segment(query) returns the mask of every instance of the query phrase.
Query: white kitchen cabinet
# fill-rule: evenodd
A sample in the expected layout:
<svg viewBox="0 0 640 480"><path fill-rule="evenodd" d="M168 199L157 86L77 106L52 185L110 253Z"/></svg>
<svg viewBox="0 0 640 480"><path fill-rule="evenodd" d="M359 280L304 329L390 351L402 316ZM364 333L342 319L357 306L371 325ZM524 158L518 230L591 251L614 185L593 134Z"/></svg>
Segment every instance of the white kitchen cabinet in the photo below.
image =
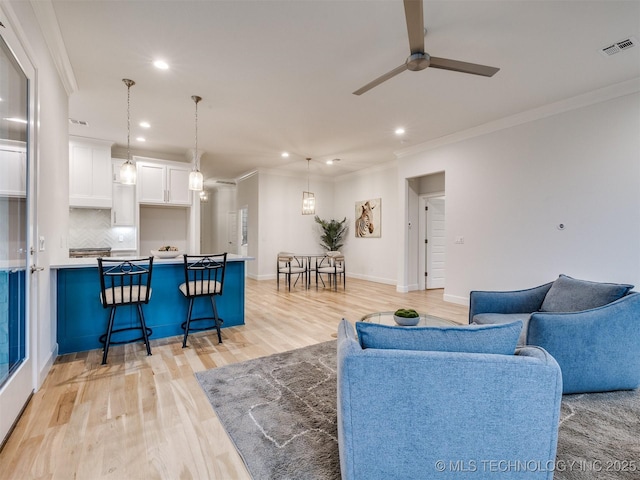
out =
<svg viewBox="0 0 640 480"><path fill-rule="evenodd" d="M75 207L112 208L112 176L111 153L111 142L70 137L69 148L69 206Z"/></svg>
<svg viewBox="0 0 640 480"><path fill-rule="evenodd" d="M26 197L26 152L22 150L10 148L4 148L0 144L0 196L21 197Z"/></svg>
<svg viewBox="0 0 640 480"><path fill-rule="evenodd" d="M134 185L125 185L120 182L119 170L125 160L114 159L112 162L113 173L112 175L113 181L112 185L113 199L111 217L112 226L135 226L135 212L136 206L135 197L136 189Z"/></svg>
<svg viewBox="0 0 640 480"><path fill-rule="evenodd" d="M191 192L188 188L188 179L190 171L190 167L168 162L152 162L136 160L137 170L137 187L138 203L145 204L187 206L192 205L192 197Z"/></svg>

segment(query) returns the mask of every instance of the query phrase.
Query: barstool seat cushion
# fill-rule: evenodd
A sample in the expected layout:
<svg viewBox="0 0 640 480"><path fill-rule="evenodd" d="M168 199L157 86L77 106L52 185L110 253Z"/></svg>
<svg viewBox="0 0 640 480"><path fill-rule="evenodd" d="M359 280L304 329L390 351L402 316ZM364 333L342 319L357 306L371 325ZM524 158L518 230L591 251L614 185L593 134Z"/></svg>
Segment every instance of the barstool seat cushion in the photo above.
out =
<svg viewBox="0 0 640 480"><path fill-rule="evenodd" d="M127 286L123 288L117 288L119 287L105 289L105 293L106 305L117 305L133 303L144 303L147 299L146 295L147 293L147 286L143 285L137 286L136 284L131 286ZM103 298L100 294L100 301L104 306ZM149 298L151 297L152 289L149 289Z"/></svg>
<svg viewBox="0 0 640 480"><path fill-rule="evenodd" d="M215 281L190 281L188 287L189 285L189 293L191 296L198 295L206 295L217 294L221 293L222 289L222 283ZM179 288L180 292L186 297L188 296L187 289L187 282L180 284Z"/></svg>

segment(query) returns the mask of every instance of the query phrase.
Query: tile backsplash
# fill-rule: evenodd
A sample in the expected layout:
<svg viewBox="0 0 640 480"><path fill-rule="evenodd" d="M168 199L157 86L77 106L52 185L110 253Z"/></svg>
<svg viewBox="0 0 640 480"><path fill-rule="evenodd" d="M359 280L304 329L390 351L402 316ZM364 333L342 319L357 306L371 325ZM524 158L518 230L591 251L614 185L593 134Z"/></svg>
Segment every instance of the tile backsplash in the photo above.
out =
<svg viewBox="0 0 640 480"><path fill-rule="evenodd" d="M136 227L111 227L111 210L107 209L75 208L71 208L69 216L69 248L85 248L110 247L115 250L121 250L125 249L136 250Z"/></svg>

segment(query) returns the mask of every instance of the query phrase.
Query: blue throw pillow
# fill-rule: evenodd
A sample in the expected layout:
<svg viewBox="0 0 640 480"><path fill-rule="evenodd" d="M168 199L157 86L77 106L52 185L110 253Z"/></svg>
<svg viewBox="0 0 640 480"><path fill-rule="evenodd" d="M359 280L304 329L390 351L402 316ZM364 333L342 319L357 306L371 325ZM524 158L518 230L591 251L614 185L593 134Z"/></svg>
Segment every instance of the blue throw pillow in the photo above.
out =
<svg viewBox="0 0 640 480"><path fill-rule="evenodd" d="M362 322L356 322L356 329L360 345L364 348L390 349L476 353L514 355L518 339L523 326L522 320L506 324L474 325L443 327L409 327L391 326Z"/></svg>
<svg viewBox="0 0 640 480"><path fill-rule="evenodd" d="M608 304L619 299L628 293L634 285L608 283L594 282L576 279L565 275L560 275L548 291L540 308L541 312L574 312L587 310Z"/></svg>

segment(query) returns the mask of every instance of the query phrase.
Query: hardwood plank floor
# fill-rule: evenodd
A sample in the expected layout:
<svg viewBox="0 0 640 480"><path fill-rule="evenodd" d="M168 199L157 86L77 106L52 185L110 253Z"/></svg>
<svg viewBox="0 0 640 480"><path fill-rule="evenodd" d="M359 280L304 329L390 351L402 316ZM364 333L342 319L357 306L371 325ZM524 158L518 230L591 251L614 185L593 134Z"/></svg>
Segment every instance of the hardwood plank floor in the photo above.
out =
<svg viewBox="0 0 640 480"><path fill-rule="evenodd" d="M250 479L240 457L219 422L194 376L195 372L326 341L332 339L342 317L355 321L369 312L411 308L462 323L467 323L468 308L444 302L442 290L397 293L394 286L347 278L347 291L296 287L290 293L284 288L277 292L275 281L256 281L247 279L245 326L222 329L223 344L218 345L215 333L203 332L189 336L189 348L181 349L181 337L153 340L151 344L153 356L147 357L142 343L110 348L108 365L101 366L101 350L59 356L42 387L33 397L0 455L0 479Z"/></svg>

